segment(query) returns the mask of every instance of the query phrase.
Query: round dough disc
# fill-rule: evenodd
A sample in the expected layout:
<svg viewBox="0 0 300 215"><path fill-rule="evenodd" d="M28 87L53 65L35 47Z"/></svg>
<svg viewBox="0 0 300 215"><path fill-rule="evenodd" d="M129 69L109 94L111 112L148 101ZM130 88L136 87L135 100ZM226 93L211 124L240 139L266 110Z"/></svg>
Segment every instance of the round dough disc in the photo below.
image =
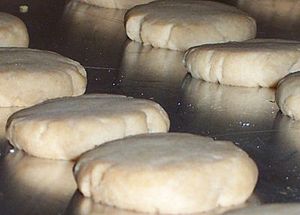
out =
<svg viewBox="0 0 300 215"><path fill-rule="evenodd" d="M25 25L22 20L12 15L6 13L0 12L0 47L28 47L29 43L29 37L26 26Z"/></svg>
<svg viewBox="0 0 300 215"><path fill-rule="evenodd" d="M160 1L155 1L148 4L136 6L128 11L125 17L126 29L127 36L132 40L142 42L146 45L151 45L155 47L167 48L175 50L186 50L191 47L204 44L213 43L221 43L231 41L241 41L254 38L256 34L256 25L255 20L236 8L220 3L209 1L187 0L183 1L177 0L164 0Z"/></svg>
<svg viewBox="0 0 300 215"><path fill-rule="evenodd" d="M132 7L137 5L149 3L150 2L155 0L74 0L77 1L82 2L93 5L106 8L124 9L127 9L132 8Z"/></svg>
<svg viewBox="0 0 300 215"><path fill-rule="evenodd" d="M284 40L262 39L250 41L220 44L210 44L192 48L187 51L184 59L186 68L194 78L202 79L209 82L216 82L223 84L235 86L256 87L275 87L279 80L289 73L300 70L300 42Z"/></svg>
<svg viewBox="0 0 300 215"><path fill-rule="evenodd" d="M83 94L85 92L87 79L86 78L86 70L77 62L53 52L22 48L0 48L0 107L23 106L30 106L48 99L67 96L75 96Z"/></svg>
<svg viewBox="0 0 300 215"><path fill-rule="evenodd" d="M75 176L79 190L87 197L92 197L94 201L121 208L143 212L156 213L191 213L209 211L220 206L225 207L243 203L251 194L257 181L258 171L255 164L246 153L230 142L224 141L215 141L211 138L181 133L169 133L167 134L156 134L140 135L119 140L108 143L86 153L80 158L74 169Z"/></svg>
<svg viewBox="0 0 300 215"><path fill-rule="evenodd" d="M78 97L73 97L50 100L32 107L17 112L8 119L6 133L7 138L14 147L22 149L29 154L39 157L54 159L63 159L68 160L75 159L84 152L93 148L105 142L136 134L158 132L166 132L169 128L169 120L166 112L162 109L160 105L152 101L116 95L96 94L91 94Z"/></svg>
<svg viewBox="0 0 300 215"><path fill-rule="evenodd" d="M290 74L283 78L279 83L277 87L276 94L276 101L283 114L287 115L292 118L296 120L300 120L300 72L296 72L291 74Z"/></svg>
<svg viewBox="0 0 300 215"><path fill-rule="evenodd" d="M299 215L300 213L300 204L292 203L288 203L290 204L269 204L261 206L251 207L234 211L228 212L223 215L285 215L283 214L290 215Z"/></svg>

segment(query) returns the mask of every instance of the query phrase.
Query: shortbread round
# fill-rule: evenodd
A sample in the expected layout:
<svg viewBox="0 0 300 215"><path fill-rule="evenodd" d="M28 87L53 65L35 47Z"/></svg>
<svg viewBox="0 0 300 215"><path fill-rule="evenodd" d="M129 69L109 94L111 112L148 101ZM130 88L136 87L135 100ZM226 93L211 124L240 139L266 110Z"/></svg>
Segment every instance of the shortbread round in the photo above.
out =
<svg viewBox="0 0 300 215"><path fill-rule="evenodd" d="M149 3L150 2L155 0L74 0L77 1L82 2L100 7L108 8L123 9L128 9L133 7L137 5Z"/></svg>
<svg viewBox="0 0 300 215"><path fill-rule="evenodd" d="M29 37L26 26L25 25L22 20L21 20L17 17L6 13L0 12L0 47L28 47L29 43Z"/></svg>
<svg viewBox="0 0 300 215"><path fill-rule="evenodd" d="M290 74L283 78L279 83L277 87L276 94L276 101L283 114L287 115L292 118L296 120L300 120L300 72L296 72L291 74Z"/></svg>
<svg viewBox="0 0 300 215"><path fill-rule="evenodd" d="M290 215L296 215L300 214L300 204L294 203L285 203L287 204L281 203L283 204L269 204L261 206L252 207L248 207L244 209L240 209L235 211L231 211L224 214L225 215L281 215L285 214Z"/></svg>
<svg viewBox="0 0 300 215"><path fill-rule="evenodd" d="M77 96L82 94L85 92L87 80L85 69L77 62L53 52L38 50L23 48L0 48L0 107L23 106L30 106L39 103L48 99L67 96Z"/></svg>
<svg viewBox="0 0 300 215"><path fill-rule="evenodd" d="M206 81L235 86L254 87L275 87L280 79L290 73L300 70L300 42L283 40L267 39L260 39L251 41L220 44L210 44L192 48L187 51L184 59L186 68L194 78L201 79Z"/></svg>
<svg viewBox="0 0 300 215"><path fill-rule="evenodd" d="M221 43L231 41L241 41L254 38L256 34L256 25L255 20L236 8L228 5L211 1L186 0L182 1L178 0L164 0L160 1L155 1L148 4L136 6L128 11L125 17L126 32L128 37L132 40L144 43L146 45L151 45L155 47L166 48L176 50L186 50L191 47L204 44L213 43Z"/></svg>
<svg viewBox="0 0 300 215"><path fill-rule="evenodd" d="M235 146L232 142L222 141L215 141L211 138L182 133L168 133L166 134L149 134L139 135L107 143L81 156L74 169L74 173L79 190L87 197L91 197L96 202L130 210L153 213L192 213L208 211L220 207L226 207L243 203L251 194L257 181L258 171L255 164L244 151Z"/></svg>
<svg viewBox="0 0 300 215"><path fill-rule="evenodd" d="M160 105L150 100L136 99L118 95L94 94L75 97L54 99L20 111L15 113L8 119L6 131L7 138L13 146L26 152L31 155L44 158L70 160L75 159L84 152L89 150L105 142L136 134L158 132L167 132L169 128L169 119L166 113Z"/></svg>

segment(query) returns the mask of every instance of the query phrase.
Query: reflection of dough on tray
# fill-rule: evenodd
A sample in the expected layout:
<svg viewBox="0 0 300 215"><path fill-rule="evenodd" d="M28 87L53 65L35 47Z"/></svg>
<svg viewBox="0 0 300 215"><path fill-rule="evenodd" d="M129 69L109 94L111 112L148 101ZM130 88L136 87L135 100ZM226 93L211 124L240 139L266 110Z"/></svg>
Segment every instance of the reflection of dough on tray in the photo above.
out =
<svg viewBox="0 0 300 215"><path fill-rule="evenodd" d="M125 17L126 32L128 37L133 40L144 43L146 45L151 45L155 47L166 48L176 50L184 50L197 45L212 43L219 43L231 41L241 41L254 38L256 34L256 25L255 20L236 8L225 4L209 1L193 1L195 0L173 1L164 0L162 1L155 1L148 4L137 6L128 11Z"/></svg>
<svg viewBox="0 0 300 215"><path fill-rule="evenodd" d="M12 181L16 183L20 186L23 191L30 193L41 193L49 198L61 199L63 201L74 193L76 189L76 184L72 174L72 168L75 163L64 161L56 161L44 159L37 158L29 156L20 151L6 155L5 160L6 161L8 174L10 175Z"/></svg>
<svg viewBox="0 0 300 215"><path fill-rule="evenodd" d="M230 211L224 214L225 215L299 215L300 213L300 204L294 203L289 203L285 204L269 204L257 207L251 207L234 211Z"/></svg>
<svg viewBox="0 0 300 215"><path fill-rule="evenodd" d="M207 81L236 86L255 87L275 87L279 80L289 73L300 70L300 42L293 41L260 39L256 41L256 40L237 43L213 44L195 47L186 52L185 59L185 63L188 70L194 78L198 78Z"/></svg>
<svg viewBox="0 0 300 215"><path fill-rule="evenodd" d="M134 6L147 3L155 0L78 0L76 1L83 2L89 4L90 4L101 7L108 8L124 9L128 9Z"/></svg>
<svg viewBox="0 0 300 215"><path fill-rule="evenodd" d="M184 93L184 103L189 104L198 109L191 117L193 119L185 119L191 122L188 124L193 127L203 126L199 123L194 126L193 122L197 123L200 120L204 122L203 129L218 129L223 132L227 130L238 129L256 130L263 129L271 129L278 110L277 105L273 103L274 99L275 90L267 88L256 88L234 87L210 83L188 77L184 81L183 87Z"/></svg>
<svg viewBox="0 0 300 215"><path fill-rule="evenodd" d="M96 7L73 0L68 3L65 9L64 13L64 17L67 21L72 23L77 26L73 26L76 32L76 28L85 29L87 34L89 30L93 30L93 33L100 31L108 32L114 29L116 32L116 28L114 28L114 22L121 24L123 24L123 20L125 11L109 9Z"/></svg>
<svg viewBox="0 0 300 215"><path fill-rule="evenodd" d="M274 139L279 143L277 147L281 147L280 152L286 151L294 153L295 151L300 152L300 120L293 120L290 118L281 114L278 114L275 123L276 121L275 128L273 128L277 131ZM297 157L299 157L299 153L297 153ZM289 154L291 153L287 153L285 154Z"/></svg>
<svg viewBox="0 0 300 215"><path fill-rule="evenodd" d="M7 125L7 137L12 145L34 156L53 159L75 159L82 153L108 141L125 137L126 136L144 133L165 132L169 130L169 119L167 114L160 105L150 100L138 99L118 95L98 94L91 94L83 96L50 100L27 109L24 109L12 115L9 119Z"/></svg>
<svg viewBox="0 0 300 215"><path fill-rule="evenodd" d="M85 196L90 197L96 202L131 210L154 213L192 213L208 211L220 207L227 207L244 203L250 196L257 181L258 171L254 161L243 151L230 142L226 141L215 141L211 138L182 133L168 133L164 134L156 134L140 135L110 142L84 154L75 165L74 172L79 189Z"/></svg>
<svg viewBox="0 0 300 215"><path fill-rule="evenodd" d="M23 106L30 106L48 99L67 96L77 96L83 94L85 91L87 79L85 69L77 62L53 52L21 48L0 48L0 107Z"/></svg>
<svg viewBox="0 0 300 215"><path fill-rule="evenodd" d="M65 37L69 44L75 44L67 46L67 51L76 56L76 59L81 59L81 61L93 66L109 62L110 66L118 67L120 62L120 57L123 50L122 47L126 39L126 35L124 25L124 15L126 11L97 7L75 1L70 1L65 8L63 17L64 27L63 37ZM100 55L99 50L106 52L106 54ZM87 62L86 56L90 56L89 57ZM63 48L66 44L62 44Z"/></svg>
<svg viewBox="0 0 300 215"><path fill-rule="evenodd" d="M281 110L283 114L287 115L293 119L298 120L300 120L300 72L295 72L297 73L290 74L283 78L279 83L277 87L276 94L276 101Z"/></svg>
<svg viewBox="0 0 300 215"><path fill-rule="evenodd" d="M173 87L180 86L183 79L186 74L186 71L182 63L183 53L181 52L164 49L160 49L154 48L150 46L143 46L139 43L130 41L126 46L124 50L122 64L121 69L121 75L125 77L123 81L138 81L144 85L150 85L154 87L157 84L163 83L169 85Z"/></svg>
<svg viewBox="0 0 300 215"><path fill-rule="evenodd" d="M300 0L238 0L237 5L240 9L248 13L256 19L259 24L273 26L277 27L279 29L289 29L298 30L294 28L299 28L300 24Z"/></svg>
<svg viewBox="0 0 300 215"><path fill-rule="evenodd" d="M69 205L69 209L67 214L82 215L146 215L145 213L141 213L118 208L105 205L104 205L100 203L96 203L90 198L83 197L80 193L75 193L75 195L73 195L72 199ZM193 213L193 215L221 215L226 211L227 211L239 208L258 205L260 204L259 200L257 199L255 195L252 195L245 204L242 204L237 206L222 208L218 208L214 210L208 212L198 213Z"/></svg>
<svg viewBox="0 0 300 215"><path fill-rule="evenodd" d="M0 47L28 47L29 41L29 37L26 26L25 25L22 20L12 15L6 13L0 12Z"/></svg>

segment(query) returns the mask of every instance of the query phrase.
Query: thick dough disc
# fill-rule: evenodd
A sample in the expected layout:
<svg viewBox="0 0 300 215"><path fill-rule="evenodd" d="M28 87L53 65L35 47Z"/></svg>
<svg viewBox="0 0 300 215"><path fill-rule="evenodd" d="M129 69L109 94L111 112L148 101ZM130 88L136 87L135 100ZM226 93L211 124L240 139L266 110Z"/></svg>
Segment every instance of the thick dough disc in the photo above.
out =
<svg viewBox="0 0 300 215"><path fill-rule="evenodd" d="M87 197L92 197L94 201L121 208L143 212L158 213L193 213L211 210L220 206L225 207L243 203L251 194L257 181L258 171L254 162L249 158L247 154L230 142L224 141L215 141L211 138L181 133L170 133L168 134L152 134L130 137L105 144L83 155L77 163L74 169L75 177L80 191Z"/></svg>
<svg viewBox="0 0 300 215"><path fill-rule="evenodd" d="M256 34L256 25L255 20L236 8L220 3L210 1L188 0L181 1L175 0L163 0L161 1L155 1L148 4L136 6L128 11L125 17L126 32L128 37L133 40L156 47L173 49L174 50L186 50L191 47L204 44L213 43L221 43L231 41L241 41L254 38Z"/></svg>
<svg viewBox="0 0 300 215"><path fill-rule="evenodd" d="M23 48L0 48L0 107L23 106L30 106L41 102L47 99L68 96L77 96L82 94L85 92L87 80L85 69L77 62L53 52L38 50Z"/></svg>
<svg viewBox="0 0 300 215"><path fill-rule="evenodd" d="M29 37L26 26L25 25L22 20L21 20L17 17L6 13L0 12L0 47L28 47L29 43Z"/></svg>
<svg viewBox="0 0 300 215"><path fill-rule="evenodd" d="M91 94L78 97L66 98L50 100L32 107L17 112L10 117L7 124L6 135L11 144L17 148L22 149L29 154L39 157L54 159L63 159L67 160L76 159L80 154L97 146L105 142L131 135L156 132L166 132L169 128L169 120L167 114L160 105L152 101L116 95L96 94Z"/></svg>
<svg viewBox="0 0 300 215"><path fill-rule="evenodd" d="M276 101L283 114L287 115L292 118L296 120L300 120L300 72L296 72L291 74L290 74L283 78L279 83L277 87L276 94Z"/></svg>
<svg viewBox="0 0 300 215"><path fill-rule="evenodd" d="M195 47L188 50L185 55L185 66L194 78L202 79L209 82L216 82L223 84L235 86L256 87L275 87L280 79L290 73L300 70L300 42L284 40L266 39L261 39L242 42L237 42L221 44L212 44Z"/></svg>
<svg viewBox="0 0 300 215"><path fill-rule="evenodd" d="M124 9L127 9L132 8L132 7L137 5L149 3L150 2L155 0L74 0L77 1L82 2L93 5L106 8Z"/></svg>

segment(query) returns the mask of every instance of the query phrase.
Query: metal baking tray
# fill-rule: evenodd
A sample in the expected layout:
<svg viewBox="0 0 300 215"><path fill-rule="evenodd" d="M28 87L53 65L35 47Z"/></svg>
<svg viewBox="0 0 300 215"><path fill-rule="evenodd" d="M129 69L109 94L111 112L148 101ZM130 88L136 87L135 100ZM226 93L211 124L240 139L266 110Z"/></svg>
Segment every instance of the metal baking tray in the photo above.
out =
<svg viewBox="0 0 300 215"><path fill-rule="evenodd" d="M300 124L282 115L274 101L274 89L229 87L193 79L187 74L182 62L183 53L169 50L152 48L127 40L124 29L123 18L125 11L92 7L85 5L75 7L61 0L0 0L0 11L8 12L21 18L27 25L30 35L30 47L54 51L78 61L88 70L88 82L87 93L110 93L150 99L160 103L166 110L170 116L172 132L187 132L209 136L221 140L232 140L256 161L260 171L259 180L254 193L257 202L261 204L277 202L300 202ZM85 214L133 214L95 204L81 196L76 187L72 174L73 162L47 160L31 157L21 152L14 151L3 137L0 143L0 215L28 214L32 215ZM265 38L300 39L300 8L288 1L266 0L262 1L246 0L221 1L241 7L257 19L258 27L258 37ZM0 136L2 135L5 122L1 122ZM0 108L0 115L9 111Z"/></svg>

